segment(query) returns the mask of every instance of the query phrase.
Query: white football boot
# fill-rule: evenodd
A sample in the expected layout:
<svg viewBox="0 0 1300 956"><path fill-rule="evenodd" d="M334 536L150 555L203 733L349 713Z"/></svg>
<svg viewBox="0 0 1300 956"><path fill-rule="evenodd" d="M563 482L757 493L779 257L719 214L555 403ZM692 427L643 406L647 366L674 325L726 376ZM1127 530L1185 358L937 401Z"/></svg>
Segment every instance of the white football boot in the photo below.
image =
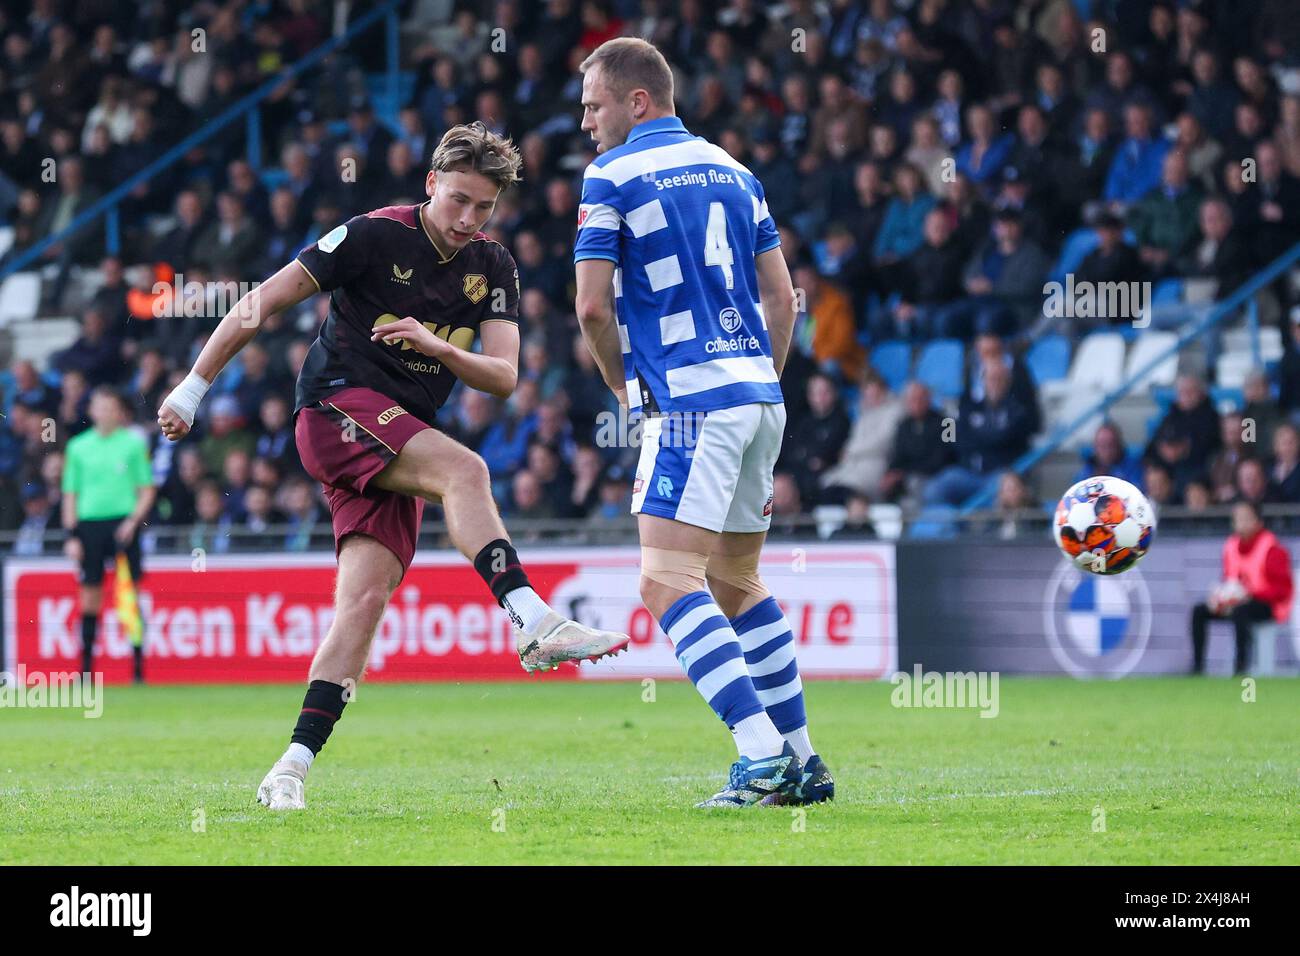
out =
<svg viewBox="0 0 1300 956"><path fill-rule="evenodd" d="M306 764L300 761L289 759L282 759L275 764L264 778L258 788L257 795L258 802L272 810L305 810L305 778L308 768Z"/></svg>
<svg viewBox="0 0 1300 956"><path fill-rule="evenodd" d="M630 641L628 635L592 628L563 617L551 610L532 630L525 631L516 625L513 628L522 667L528 672L554 670L564 661L598 660L603 657L615 655L626 649Z"/></svg>

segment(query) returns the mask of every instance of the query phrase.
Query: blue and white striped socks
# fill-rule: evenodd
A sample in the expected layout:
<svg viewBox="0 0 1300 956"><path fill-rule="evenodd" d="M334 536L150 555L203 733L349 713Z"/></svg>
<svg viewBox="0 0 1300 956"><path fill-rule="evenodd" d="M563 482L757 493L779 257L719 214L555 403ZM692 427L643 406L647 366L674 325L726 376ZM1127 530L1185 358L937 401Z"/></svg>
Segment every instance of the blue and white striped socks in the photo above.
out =
<svg viewBox="0 0 1300 956"><path fill-rule="evenodd" d="M708 592L698 591L680 598L666 612L660 623L672 642L683 670L714 711L733 732L740 755L755 760L776 755L783 750L783 739L759 698L746 666L745 656L736 633Z"/></svg>
<svg viewBox="0 0 1300 956"><path fill-rule="evenodd" d="M758 698L778 731L793 748L801 760L806 761L814 754L808 735L806 712L791 628L775 599L771 595L730 622L742 648L747 669Z"/></svg>

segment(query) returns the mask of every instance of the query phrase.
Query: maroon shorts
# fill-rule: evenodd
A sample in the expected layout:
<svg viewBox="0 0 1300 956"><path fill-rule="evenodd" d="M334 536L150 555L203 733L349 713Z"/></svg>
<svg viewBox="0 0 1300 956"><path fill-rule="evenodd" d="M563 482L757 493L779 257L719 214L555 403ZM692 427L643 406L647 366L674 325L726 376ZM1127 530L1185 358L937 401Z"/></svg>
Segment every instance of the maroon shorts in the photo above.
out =
<svg viewBox="0 0 1300 956"><path fill-rule="evenodd" d="M364 388L346 388L298 412L295 428L296 446L306 471L321 483L331 511L337 553L344 537L351 533L367 533L391 550L407 570L413 559L424 507L423 499L368 486L373 478L389 464L412 437L430 426L378 392Z"/></svg>

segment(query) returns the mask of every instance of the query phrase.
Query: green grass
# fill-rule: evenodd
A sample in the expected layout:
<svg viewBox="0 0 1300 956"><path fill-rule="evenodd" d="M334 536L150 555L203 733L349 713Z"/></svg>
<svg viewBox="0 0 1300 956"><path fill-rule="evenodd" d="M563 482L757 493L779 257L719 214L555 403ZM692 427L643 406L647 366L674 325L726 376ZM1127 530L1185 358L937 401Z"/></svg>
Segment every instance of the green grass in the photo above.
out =
<svg viewBox="0 0 1300 956"><path fill-rule="evenodd" d="M641 684L364 685L308 779L306 813L273 814L254 804L254 787L285 744L303 692L299 686L108 688L101 720L61 710L0 710L0 863L112 864L389 863L841 863L1255 864L1300 862L1297 848L1300 681L1261 680L1256 703L1244 703L1238 682L1210 679L1158 679L1099 682L1004 678L999 717L984 720L975 711L894 709L888 684L812 683L808 690L813 739L836 773L840 795L834 804L810 808L803 820L788 808L700 812L691 805L716 789L734 755L731 740L688 684L661 681L654 703L643 703ZM1105 832L1093 830L1096 807L1104 811Z"/></svg>

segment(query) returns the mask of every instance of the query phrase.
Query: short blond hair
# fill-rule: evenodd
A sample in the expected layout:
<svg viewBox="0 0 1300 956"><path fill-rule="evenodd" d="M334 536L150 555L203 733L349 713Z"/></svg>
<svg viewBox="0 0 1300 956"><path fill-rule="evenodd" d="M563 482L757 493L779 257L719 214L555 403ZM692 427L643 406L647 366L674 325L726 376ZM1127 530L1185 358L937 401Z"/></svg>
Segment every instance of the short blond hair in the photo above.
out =
<svg viewBox="0 0 1300 956"><path fill-rule="evenodd" d="M657 106L672 109L674 102L674 83L671 69L662 53L651 43L635 37L618 37L604 42L583 61L578 70L584 74L596 66L601 67L601 78L615 96L623 96L635 89L644 89Z"/></svg>
<svg viewBox="0 0 1300 956"><path fill-rule="evenodd" d="M493 133L479 120L469 124L452 127L444 135L432 156L431 169L437 171L475 172L484 176L503 189L520 181L521 155L510 138Z"/></svg>

